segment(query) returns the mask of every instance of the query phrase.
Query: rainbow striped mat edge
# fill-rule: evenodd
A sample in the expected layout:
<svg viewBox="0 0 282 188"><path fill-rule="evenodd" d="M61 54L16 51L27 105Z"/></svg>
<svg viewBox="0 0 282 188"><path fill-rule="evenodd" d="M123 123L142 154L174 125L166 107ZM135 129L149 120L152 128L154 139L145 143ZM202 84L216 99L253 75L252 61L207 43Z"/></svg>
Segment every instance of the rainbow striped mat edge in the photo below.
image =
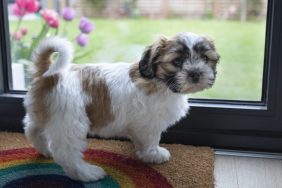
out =
<svg viewBox="0 0 282 188"><path fill-rule="evenodd" d="M82 183L84 182L75 181L67 177L60 166L56 164L51 158L45 158L41 155L33 148L22 148L18 149L13 149L0 151L0 188L17 188L21 187L30 188L57 188L102 188L115 188L119 187L124 188L137 188L141 187L152 188L168 188L172 187L168 180L157 171L149 166L139 161L123 155L107 151L101 150L88 149L84 154L85 160L92 164L102 167L108 174L104 179L94 182Z"/></svg>

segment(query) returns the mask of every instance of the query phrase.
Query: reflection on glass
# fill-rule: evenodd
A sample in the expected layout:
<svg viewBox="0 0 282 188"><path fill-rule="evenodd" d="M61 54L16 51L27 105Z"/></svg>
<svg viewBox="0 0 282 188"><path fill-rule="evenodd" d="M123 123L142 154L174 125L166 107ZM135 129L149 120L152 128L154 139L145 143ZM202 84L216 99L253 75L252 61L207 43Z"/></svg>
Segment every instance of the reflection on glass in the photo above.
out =
<svg viewBox="0 0 282 188"><path fill-rule="evenodd" d="M228 1L220 0L110 0L106 1L94 0L66 0L56 1L49 0L20 1L9 1L9 12L11 43L11 50L13 77L13 90L23 90L27 88L29 83L28 69L33 48L45 37L55 35L66 36L76 48L74 62L79 64L86 63L115 62L120 61L129 62L138 61L145 46L149 44L160 34L170 36L183 31L190 31L209 36L215 40L216 47L221 56L218 72L217 80L213 88L198 94L191 95L192 97L203 98L243 100L250 100L259 101L261 97L266 19L267 0L232 0Z"/></svg>

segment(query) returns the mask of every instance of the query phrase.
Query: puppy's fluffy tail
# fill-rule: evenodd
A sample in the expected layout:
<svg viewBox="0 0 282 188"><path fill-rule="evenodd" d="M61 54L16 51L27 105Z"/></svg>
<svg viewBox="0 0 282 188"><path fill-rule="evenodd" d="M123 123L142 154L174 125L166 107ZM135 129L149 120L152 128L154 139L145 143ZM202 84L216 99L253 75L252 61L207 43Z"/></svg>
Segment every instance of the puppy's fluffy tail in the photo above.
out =
<svg viewBox="0 0 282 188"><path fill-rule="evenodd" d="M35 71L33 75L34 77L45 76L43 77L51 76L60 72L64 69L72 62L73 56L73 48L71 43L66 39L58 37L50 37L41 42L35 50L33 54L32 60L33 60L35 67ZM59 53L58 54L55 61L53 63L52 60L51 55L55 52Z"/></svg>

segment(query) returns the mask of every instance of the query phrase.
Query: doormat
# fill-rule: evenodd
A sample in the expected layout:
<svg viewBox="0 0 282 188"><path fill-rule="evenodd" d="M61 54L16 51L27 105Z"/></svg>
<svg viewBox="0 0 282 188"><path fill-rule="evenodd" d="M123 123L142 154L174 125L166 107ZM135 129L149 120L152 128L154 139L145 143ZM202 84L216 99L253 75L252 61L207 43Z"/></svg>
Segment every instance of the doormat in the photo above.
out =
<svg viewBox="0 0 282 188"><path fill-rule="evenodd" d="M50 187L54 188L58 187L63 188L81 188L85 187L114 188L119 187L126 188L141 187L154 188L181 187L189 188L206 187L204 188L214 187L214 178L213 174L214 154L212 149L207 147L197 147L174 144L163 144L163 146L170 150L172 158L169 162L158 165L146 164L138 160L135 155L133 146L130 142L111 140L89 139L89 149L84 152L85 160L92 164L100 166L107 172L107 176L103 179L98 181L85 183L73 180L67 177L60 166L55 163L51 158L46 158L37 152L25 138L23 134L17 133L12 133L0 132L0 187L13 188L23 187L26 188L45 188Z"/></svg>

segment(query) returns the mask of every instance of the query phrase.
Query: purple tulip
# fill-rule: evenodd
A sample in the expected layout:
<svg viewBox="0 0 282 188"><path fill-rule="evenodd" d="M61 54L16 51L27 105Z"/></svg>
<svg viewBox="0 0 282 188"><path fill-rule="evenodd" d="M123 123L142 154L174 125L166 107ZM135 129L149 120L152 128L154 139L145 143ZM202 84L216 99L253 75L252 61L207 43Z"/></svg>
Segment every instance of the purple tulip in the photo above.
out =
<svg viewBox="0 0 282 188"><path fill-rule="evenodd" d="M89 33L94 29L94 25L90 22L90 20L85 17L82 17L80 20L79 28L81 31L81 32L85 33Z"/></svg>
<svg viewBox="0 0 282 188"><path fill-rule="evenodd" d="M88 35L86 34L81 33L83 34L78 35L76 39L77 44L81 46L82 47L86 46L88 43Z"/></svg>
<svg viewBox="0 0 282 188"><path fill-rule="evenodd" d="M63 9L62 13L62 17L63 17L65 21L69 21L73 20L75 16L75 12L74 9L67 7Z"/></svg>

